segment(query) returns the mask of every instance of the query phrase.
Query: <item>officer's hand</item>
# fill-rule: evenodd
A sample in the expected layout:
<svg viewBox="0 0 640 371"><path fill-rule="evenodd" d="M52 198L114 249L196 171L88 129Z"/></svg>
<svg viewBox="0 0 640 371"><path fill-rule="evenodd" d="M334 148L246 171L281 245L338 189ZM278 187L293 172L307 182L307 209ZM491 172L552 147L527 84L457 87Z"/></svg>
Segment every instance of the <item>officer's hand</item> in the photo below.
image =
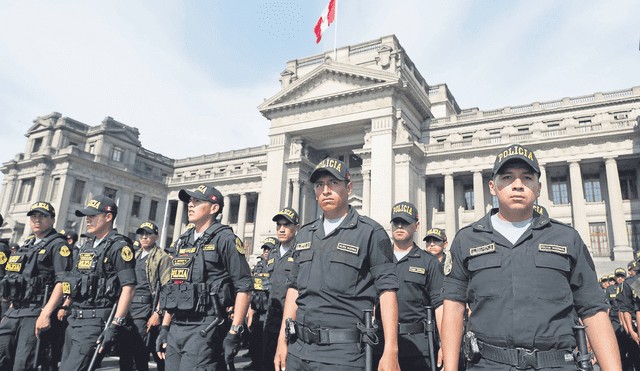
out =
<svg viewBox="0 0 640 371"><path fill-rule="evenodd" d="M159 326L161 323L160 319L160 315L156 312L154 310L154 312L149 319L147 323L147 332L149 332L150 331L152 327Z"/></svg>
<svg viewBox="0 0 640 371"><path fill-rule="evenodd" d="M158 336L156 340L156 350L159 358L161 359L165 359L166 355L167 340L169 329L170 326L165 325L161 325L160 328Z"/></svg>
<svg viewBox="0 0 640 371"><path fill-rule="evenodd" d="M286 359L288 352L288 344L286 340L281 341L279 338L274 361L274 366L276 371L284 371L286 367Z"/></svg>
<svg viewBox="0 0 640 371"><path fill-rule="evenodd" d="M64 320L67 315L68 311L65 309L59 309L58 314L57 312L57 317L59 321L64 321Z"/></svg>
<svg viewBox="0 0 640 371"><path fill-rule="evenodd" d="M106 349L107 353L115 343L116 343L119 331L122 326L116 325L112 323L108 325L108 326L105 332L104 338L102 342L98 341L97 342L99 345L101 342L102 346L100 348L99 353L101 353Z"/></svg>
<svg viewBox="0 0 640 371"><path fill-rule="evenodd" d="M44 331L50 328L50 320L49 315L42 311L36 322L35 329L35 334L36 338L39 338L39 335Z"/></svg>
<svg viewBox="0 0 640 371"><path fill-rule="evenodd" d="M634 341L638 344L640 344L640 338L637 332L633 332L633 330L630 334L630 335L633 340Z"/></svg>
<svg viewBox="0 0 640 371"><path fill-rule="evenodd" d="M378 371L400 371L397 354L391 355L387 354L387 352L384 352L378 366Z"/></svg>
<svg viewBox="0 0 640 371"><path fill-rule="evenodd" d="M242 337L240 333L234 333L229 332L225 338L223 342L223 346L225 357L225 363L229 363L233 361L235 356L236 356L240 349Z"/></svg>
<svg viewBox="0 0 640 371"><path fill-rule="evenodd" d="M440 347L438 351L437 360L437 368L440 369L443 367L443 354L442 347Z"/></svg>

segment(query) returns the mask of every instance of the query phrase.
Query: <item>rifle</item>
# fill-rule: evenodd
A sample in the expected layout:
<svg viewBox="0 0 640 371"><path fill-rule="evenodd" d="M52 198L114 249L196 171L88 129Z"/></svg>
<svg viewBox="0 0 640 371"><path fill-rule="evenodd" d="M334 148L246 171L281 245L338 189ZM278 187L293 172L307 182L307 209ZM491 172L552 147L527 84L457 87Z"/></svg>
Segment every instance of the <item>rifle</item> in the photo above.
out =
<svg viewBox="0 0 640 371"><path fill-rule="evenodd" d="M117 308L118 302L114 303L114 304L107 321L104 329L99 336L97 340L100 344L97 345L93 355L89 366L88 371L93 371L98 357L100 348L101 348L101 344L105 337L105 333L113 320Z"/></svg>
<svg viewBox="0 0 640 371"><path fill-rule="evenodd" d="M155 311L159 301L160 293L160 281L158 280L156 284L156 288L155 290L156 294L153 301L152 306L152 311ZM145 343L145 348L148 348L151 336L151 335L148 331ZM160 318L160 321L162 321L162 318Z"/></svg>
<svg viewBox="0 0 640 371"><path fill-rule="evenodd" d="M36 344L34 361L33 362L33 368L37 370L38 364L38 359L41 342L42 332L41 332L38 337ZM49 286L45 284L45 289L43 299L43 309L46 305L48 301L49 290Z"/></svg>
<svg viewBox="0 0 640 371"><path fill-rule="evenodd" d="M437 359L435 355L434 332L435 328L433 320L432 311L432 306L425 306L425 310L427 315L426 325L425 328L428 342L430 361L431 371L436 371L436 367Z"/></svg>
<svg viewBox="0 0 640 371"><path fill-rule="evenodd" d="M588 326L580 325L575 325L571 327L574 331L578 349L573 351L574 361L575 359L578 370L583 371L593 371L594 369L591 363L591 359L593 355L588 351L587 341L586 337L585 330Z"/></svg>

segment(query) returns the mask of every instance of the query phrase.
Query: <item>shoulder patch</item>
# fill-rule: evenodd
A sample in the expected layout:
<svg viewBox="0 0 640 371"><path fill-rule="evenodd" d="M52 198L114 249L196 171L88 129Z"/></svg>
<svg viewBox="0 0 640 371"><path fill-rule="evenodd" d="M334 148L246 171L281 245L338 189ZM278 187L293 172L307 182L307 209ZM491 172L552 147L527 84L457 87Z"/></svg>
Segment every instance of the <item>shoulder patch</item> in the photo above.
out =
<svg viewBox="0 0 640 371"><path fill-rule="evenodd" d="M297 244L296 246L296 250L303 250L310 249L311 244L310 240L309 242Z"/></svg>
<svg viewBox="0 0 640 371"><path fill-rule="evenodd" d="M237 237L236 238L235 243L237 251L244 255L245 253L245 249L241 240Z"/></svg>
<svg viewBox="0 0 640 371"><path fill-rule="evenodd" d="M411 267L413 266L409 267L409 272L418 273L423 275L425 274L425 270L424 268L416 267Z"/></svg>
<svg viewBox="0 0 640 371"><path fill-rule="evenodd" d="M272 264L275 260L275 258L271 258L273 259L269 259L267 263L267 265L268 265Z"/></svg>
<svg viewBox="0 0 640 371"><path fill-rule="evenodd" d="M489 253L495 251L495 244L492 243L487 245L476 247L470 249L470 256L475 256L484 254Z"/></svg>
<svg viewBox="0 0 640 371"><path fill-rule="evenodd" d="M122 250L121 252L121 256L124 261L131 261L133 258L133 254L129 246L125 246Z"/></svg>
<svg viewBox="0 0 640 371"><path fill-rule="evenodd" d="M343 243L338 243L337 248L339 250L340 250L351 253L352 254L358 255L359 251L359 247L357 246L350 245Z"/></svg>
<svg viewBox="0 0 640 371"><path fill-rule="evenodd" d="M39 250L38 254L46 254L47 249L46 251L46 249L42 249L40 250Z"/></svg>
<svg viewBox="0 0 640 371"><path fill-rule="evenodd" d="M0 265L2 265L6 263L7 261L7 257L5 253L4 252L0 252Z"/></svg>
<svg viewBox="0 0 640 371"><path fill-rule="evenodd" d="M64 257L68 257L70 255L70 251L68 247L68 246L65 245L61 247L60 251L60 255Z"/></svg>
<svg viewBox="0 0 640 371"><path fill-rule="evenodd" d="M450 252L446 251L445 250L444 273L445 275L449 275L451 273L452 269L452 257Z"/></svg>
<svg viewBox="0 0 640 371"><path fill-rule="evenodd" d="M563 246L547 244L539 244L539 251L551 252L554 253L563 254L567 254L567 246Z"/></svg>

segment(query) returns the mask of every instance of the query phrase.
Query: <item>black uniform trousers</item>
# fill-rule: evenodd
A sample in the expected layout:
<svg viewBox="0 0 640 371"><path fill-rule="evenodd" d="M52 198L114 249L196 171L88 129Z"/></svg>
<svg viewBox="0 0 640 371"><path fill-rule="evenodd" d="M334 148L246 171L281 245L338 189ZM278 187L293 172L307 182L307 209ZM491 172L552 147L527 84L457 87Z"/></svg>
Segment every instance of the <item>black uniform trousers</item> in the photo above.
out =
<svg viewBox="0 0 640 371"><path fill-rule="evenodd" d="M200 336L200 331L204 330L216 318L212 316L205 317L197 317L198 319L191 322L184 321L172 320L167 339L167 345L165 365L166 369L173 371L226 371L222 345L227 327L222 328L218 326L208 333L206 337Z"/></svg>
<svg viewBox="0 0 640 371"><path fill-rule="evenodd" d="M35 336L35 324L38 317L31 316L29 317L5 317L0 325L0 370L36 370L32 367L34 358L37 339Z"/></svg>
<svg viewBox="0 0 640 371"><path fill-rule="evenodd" d="M90 364L91 360L96 348L96 341L105 327L104 320L96 318L88 319L79 319L72 316L68 317L69 324L66 331L62 360L59 369L61 371L76 371L87 370ZM104 356L104 351L98 355L97 364L99 364Z"/></svg>
<svg viewBox="0 0 640 371"><path fill-rule="evenodd" d="M267 330L263 331L263 350L264 364L263 369L268 370L273 369L274 365L274 361L278 343L279 332L275 332Z"/></svg>
<svg viewBox="0 0 640 371"><path fill-rule="evenodd" d="M158 327L153 327L150 332L147 332L147 324L148 320L144 318L128 318L127 322L119 343L119 353L120 357L119 362L120 370L125 371L133 370L144 371L148 371L149 354L151 353L157 365L158 371L165 371L165 362L157 356L155 349L155 342L158 335ZM149 348L146 347L146 341L149 336Z"/></svg>
<svg viewBox="0 0 640 371"><path fill-rule="evenodd" d="M361 371L364 369L362 367L358 367L341 364L326 364L321 362L313 361L309 361L303 360L288 352L287 358L286 369L290 370L301 371Z"/></svg>
<svg viewBox="0 0 640 371"><path fill-rule="evenodd" d="M249 337L249 355L253 363L257 367L253 369L260 371L259 370L263 368L261 366L263 363L263 352L264 320L267 315L256 310L253 315L252 322L251 331Z"/></svg>

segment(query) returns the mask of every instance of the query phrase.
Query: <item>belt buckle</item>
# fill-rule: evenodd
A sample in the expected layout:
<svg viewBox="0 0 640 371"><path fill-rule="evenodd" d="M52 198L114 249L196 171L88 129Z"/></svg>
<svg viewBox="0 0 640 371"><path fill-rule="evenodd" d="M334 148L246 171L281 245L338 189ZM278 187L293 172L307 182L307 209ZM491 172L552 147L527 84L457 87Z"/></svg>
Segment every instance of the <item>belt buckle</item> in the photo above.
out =
<svg viewBox="0 0 640 371"><path fill-rule="evenodd" d="M319 338L318 333L309 328L305 326L305 328L304 328L308 335L309 343L314 343L318 344L319 342Z"/></svg>
<svg viewBox="0 0 640 371"><path fill-rule="evenodd" d="M522 348L516 348L518 365L516 367L517 369L522 370L529 368L527 367L532 367L537 369L537 355L538 351L536 348L532 351Z"/></svg>

